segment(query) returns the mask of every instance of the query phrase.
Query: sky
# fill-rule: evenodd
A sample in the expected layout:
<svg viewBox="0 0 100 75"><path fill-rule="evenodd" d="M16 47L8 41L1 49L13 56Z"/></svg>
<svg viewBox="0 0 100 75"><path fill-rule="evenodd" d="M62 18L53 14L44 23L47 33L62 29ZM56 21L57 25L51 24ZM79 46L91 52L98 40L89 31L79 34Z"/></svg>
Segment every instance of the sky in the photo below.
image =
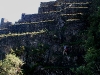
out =
<svg viewBox="0 0 100 75"><path fill-rule="evenodd" d="M13 23L16 21L17 21L21 18L21 14L23 13L30 14L34 14L38 13L38 7L40 6L40 2L57 1L55 0L0 0L0 20L1 22L1 18L5 18L9 21Z"/></svg>

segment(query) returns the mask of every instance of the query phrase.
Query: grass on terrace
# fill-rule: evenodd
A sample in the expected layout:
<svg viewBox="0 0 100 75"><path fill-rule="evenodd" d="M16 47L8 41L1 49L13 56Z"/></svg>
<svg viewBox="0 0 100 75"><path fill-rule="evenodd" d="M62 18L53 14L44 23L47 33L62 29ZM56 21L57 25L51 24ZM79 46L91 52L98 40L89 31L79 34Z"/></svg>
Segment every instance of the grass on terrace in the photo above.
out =
<svg viewBox="0 0 100 75"><path fill-rule="evenodd" d="M28 34L33 35L40 34L45 32L45 30L41 30L38 32L32 32L20 33L15 33L3 34L0 35L0 38L12 36L17 36L28 35Z"/></svg>

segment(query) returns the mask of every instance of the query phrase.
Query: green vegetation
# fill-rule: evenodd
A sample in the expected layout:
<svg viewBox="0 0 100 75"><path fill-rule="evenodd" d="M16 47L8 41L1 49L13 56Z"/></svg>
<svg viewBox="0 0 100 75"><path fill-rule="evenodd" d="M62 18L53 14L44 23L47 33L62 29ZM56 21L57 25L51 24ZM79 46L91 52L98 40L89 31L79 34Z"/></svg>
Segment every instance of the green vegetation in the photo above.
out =
<svg viewBox="0 0 100 75"><path fill-rule="evenodd" d="M18 36L29 35L33 35L40 34L45 32L45 30L41 30L38 32L32 32L20 33L15 33L3 34L0 35L0 38L8 37L13 36Z"/></svg>
<svg viewBox="0 0 100 75"><path fill-rule="evenodd" d="M7 54L9 55L6 55L5 59L1 60L0 63L0 75L23 75L22 72L21 65L22 67L23 63L19 58L12 54Z"/></svg>
<svg viewBox="0 0 100 75"><path fill-rule="evenodd" d="M75 75L99 75L100 73L100 56L99 58L100 54L100 3L98 6L98 4L100 1L95 1L95 7L97 10L96 10L91 14L90 15L89 19L90 23L90 27L89 27L87 32L89 33L85 35L87 35L87 40L85 42L87 43L84 44L86 52L86 54L84 56L85 63L77 68L76 67L76 71L75 69L71 69L77 74ZM92 8L90 9L94 9L94 7Z"/></svg>

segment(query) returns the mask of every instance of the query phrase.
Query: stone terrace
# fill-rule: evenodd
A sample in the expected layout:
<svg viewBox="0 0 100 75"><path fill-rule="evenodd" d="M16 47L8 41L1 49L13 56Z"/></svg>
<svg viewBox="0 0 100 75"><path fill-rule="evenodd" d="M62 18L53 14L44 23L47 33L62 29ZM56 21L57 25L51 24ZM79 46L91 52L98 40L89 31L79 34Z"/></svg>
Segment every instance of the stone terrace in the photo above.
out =
<svg viewBox="0 0 100 75"><path fill-rule="evenodd" d="M88 12L89 5L91 0L56 0L58 1L42 2L41 2L38 12L38 14L27 14L23 13L21 19L13 25L11 25L7 28L3 29L0 30L0 34L8 34L9 32L12 33L16 33L31 32L41 30L43 29L52 30L56 28L57 28L58 24L60 21L61 19L64 22L68 22L66 23L72 22L79 23L81 22L82 24L82 21L80 17L84 15L84 14Z"/></svg>

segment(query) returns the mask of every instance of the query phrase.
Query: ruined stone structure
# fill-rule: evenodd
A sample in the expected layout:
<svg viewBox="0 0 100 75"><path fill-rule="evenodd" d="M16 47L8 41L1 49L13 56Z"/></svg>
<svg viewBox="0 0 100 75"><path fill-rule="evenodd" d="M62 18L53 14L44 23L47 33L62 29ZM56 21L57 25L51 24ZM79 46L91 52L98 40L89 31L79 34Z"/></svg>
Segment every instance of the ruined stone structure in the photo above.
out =
<svg viewBox="0 0 100 75"><path fill-rule="evenodd" d="M43 29L49 29L49 30L53 28L58 27L57 24L58 26L59 22L64 22L62 23L68 22L66 23L71 22L81 22L82 24L82 21L80 17L83 17L81 16L88 12L88 10L89 4L91 0L56 0L58 1L42 2L41 2L38 12L38 14L27 14L23 13L20 20L13 25L9 25L9 27L5 27L8 29L4 30L1 30L0 33L3 34L8 34L9 32L14 33L19 33L26 32L37 31Z"/></svg>
<svg viewBox="0 0 100 75"><path fill-rule="evenodd" d="M6 19L5 18L1 18L1 20L0 29L5 28L6 28L10 25L12 25L12 22L10 22Z"/></svg>
<svg viewBox="0 0 100 75"><path fill-rule="evenodd" d="M6 34L6 32L8 32L9 25L12 25L12 22L10 22L6 19L5 18L1 18L0 30L0 34Z"/></svg>

